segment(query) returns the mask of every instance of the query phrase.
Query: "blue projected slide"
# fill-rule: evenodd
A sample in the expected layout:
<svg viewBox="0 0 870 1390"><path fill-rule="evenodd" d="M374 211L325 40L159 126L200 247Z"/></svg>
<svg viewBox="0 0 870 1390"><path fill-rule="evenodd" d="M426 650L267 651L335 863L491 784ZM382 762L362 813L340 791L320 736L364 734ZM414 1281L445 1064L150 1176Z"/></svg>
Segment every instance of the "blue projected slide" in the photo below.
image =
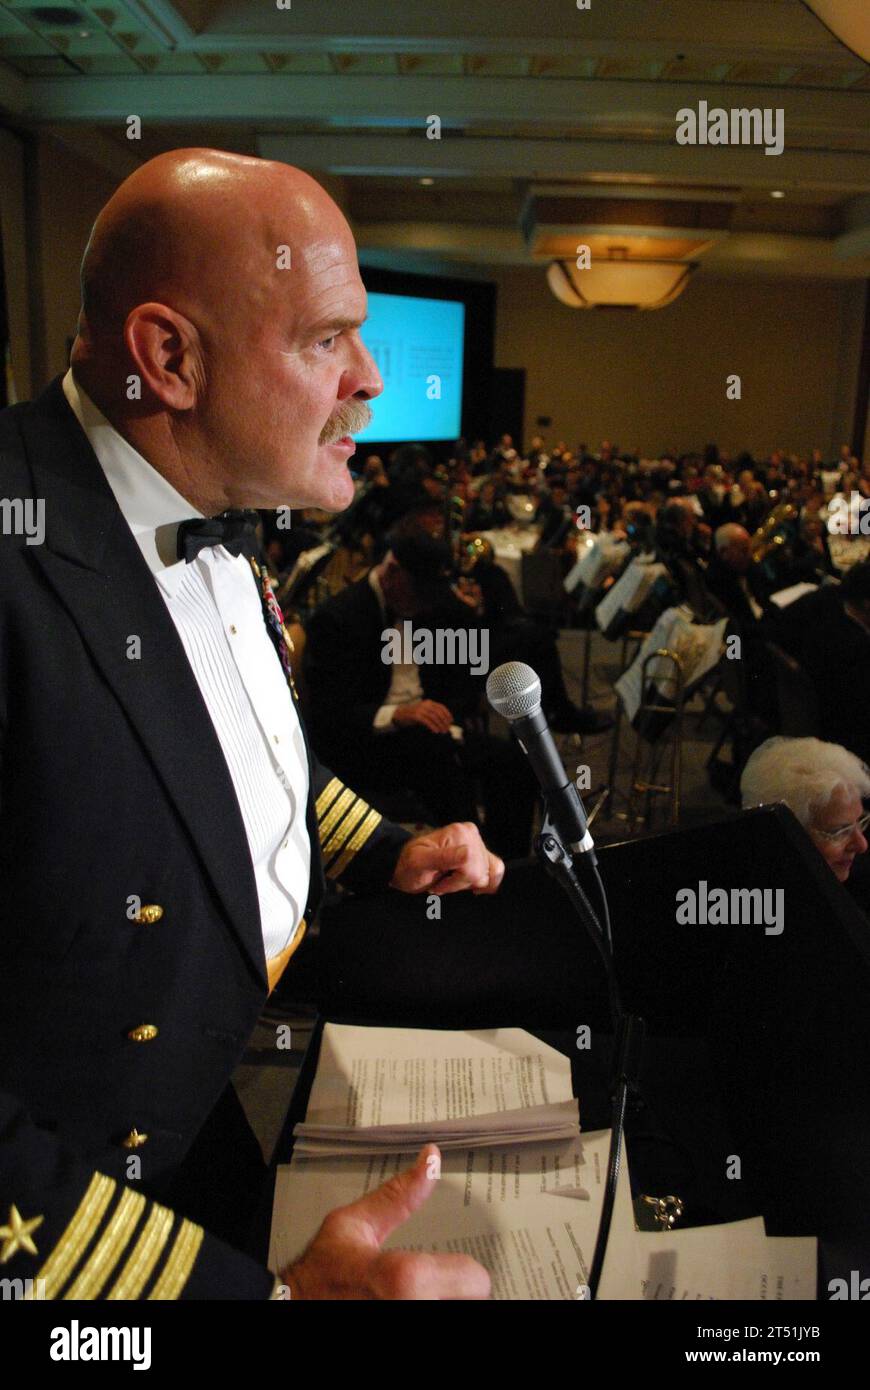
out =
<svg viewBox="0 0 870 1390"><path fill-rule="evenodd" d="M379 293L368 293L368 317L360 334L375 360L384 383L384 393L370 403L374 412L371 424L354 438L361 442L380 441L453 440L460 436L463 368L464 306L462 302Z"/></svg>

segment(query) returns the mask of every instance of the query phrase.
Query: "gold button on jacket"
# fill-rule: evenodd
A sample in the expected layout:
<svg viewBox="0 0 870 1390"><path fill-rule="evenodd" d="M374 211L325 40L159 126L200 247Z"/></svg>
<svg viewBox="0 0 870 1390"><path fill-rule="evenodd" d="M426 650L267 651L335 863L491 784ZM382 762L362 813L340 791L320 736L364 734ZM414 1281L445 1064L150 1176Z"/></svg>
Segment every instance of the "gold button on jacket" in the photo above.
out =
<svg viewBox="0 0 870 1390"><path fill-rule="evenodd" d="M149 1137L147 1133L142 1133L134 1128L130 1132L122 1141L122 1145L125 1149L132 1150L142 1147L147 1141Z"/></svg>
<svg viewBox="0 0 870 1390"><path fill-rule="evenodd" d="M156 1038L158 1034L158 1027L152 1024L142 1024L130 1030L127 1035L129 1039L135 1042L145 1042L150 1041Z"/></svg>
<svg viewBox="0 0 870 1390"><path fill-rule="evenodd" d="M162 918L164 909L161 905L155 904L148 904L142 906L132 919L135 922L139 924L152 924L158 921Z"/></svg>

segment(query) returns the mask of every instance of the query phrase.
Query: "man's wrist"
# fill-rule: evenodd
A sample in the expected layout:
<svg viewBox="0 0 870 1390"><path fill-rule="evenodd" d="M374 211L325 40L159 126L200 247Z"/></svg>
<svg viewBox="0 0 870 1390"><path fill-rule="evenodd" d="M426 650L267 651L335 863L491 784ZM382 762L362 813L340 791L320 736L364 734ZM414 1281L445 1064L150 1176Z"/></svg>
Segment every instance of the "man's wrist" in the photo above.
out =
<svg viewBox="0 0 870 1390"><path fill-rule="evenodd" d="M390 728L395 721L395 713L398 706L387 704L383 704L377 711L374 717L373 724L374 731L381 732Z"/></svg>

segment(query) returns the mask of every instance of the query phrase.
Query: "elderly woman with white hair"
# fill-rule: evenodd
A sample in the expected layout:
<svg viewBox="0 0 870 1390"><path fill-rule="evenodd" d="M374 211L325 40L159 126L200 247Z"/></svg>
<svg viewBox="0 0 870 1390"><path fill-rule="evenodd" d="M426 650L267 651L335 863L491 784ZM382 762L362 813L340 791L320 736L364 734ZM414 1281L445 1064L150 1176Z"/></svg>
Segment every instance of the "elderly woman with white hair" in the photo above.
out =
<svg viewBox="0 0 870 1390"><path fill-rule="evenodd" d="M867 852L868 842L865 835L870 819L861 801L870 796L870 771L859 758L842 746L812 738L789 738L777 736L769 739L758 747L747 761L740 782L743 809L762 804L784 802L808 832L817 848L841 883L847 882L855 856Z"/></svg>

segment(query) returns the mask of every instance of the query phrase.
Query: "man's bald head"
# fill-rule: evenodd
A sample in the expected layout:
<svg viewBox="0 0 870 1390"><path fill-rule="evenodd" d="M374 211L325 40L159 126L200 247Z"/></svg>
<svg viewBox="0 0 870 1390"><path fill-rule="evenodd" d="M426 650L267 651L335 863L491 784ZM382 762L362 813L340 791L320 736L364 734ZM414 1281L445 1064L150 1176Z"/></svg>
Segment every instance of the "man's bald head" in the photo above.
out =
<svg viewBox="0 0 870 1390"><path fill-rule="evenodd" d="M736 523L725 523L714 532L714 542L717 555L722 563L739 573L744 573L749 567L752 551L752 542L748 530Z"/></svg>
<svg viewBox="0 0 870 1390"><path fill-rule="evenodd" d="M170 151L147 162L122 183L96 219L81 266L83 322L96 345L103 335L118 335L133 307L147 301L167 302L183 312L236 291L254 297L271 284L279 245L297 245L297 255L316 231L353 240L350 230L335 202L314 179L300 169L274 162L205 148Z"/></svg>
<svg viewBox="0 0 870 1390"><path fill-rule="evenodd" d="M82 263L82 311L71 361L76 378L123 435L187 497L205 510L225 506L319 505L334 510L348 504L352 487L346 464L352 450L346 438L365 425L370 413L364 402L383 388L376 368L358 335L367 307L350 226L329 194L305 172L279 163L207 149L185 149L157 156L126 179L97 217ZM131 378L142 390L131 396Z"/></svg>

